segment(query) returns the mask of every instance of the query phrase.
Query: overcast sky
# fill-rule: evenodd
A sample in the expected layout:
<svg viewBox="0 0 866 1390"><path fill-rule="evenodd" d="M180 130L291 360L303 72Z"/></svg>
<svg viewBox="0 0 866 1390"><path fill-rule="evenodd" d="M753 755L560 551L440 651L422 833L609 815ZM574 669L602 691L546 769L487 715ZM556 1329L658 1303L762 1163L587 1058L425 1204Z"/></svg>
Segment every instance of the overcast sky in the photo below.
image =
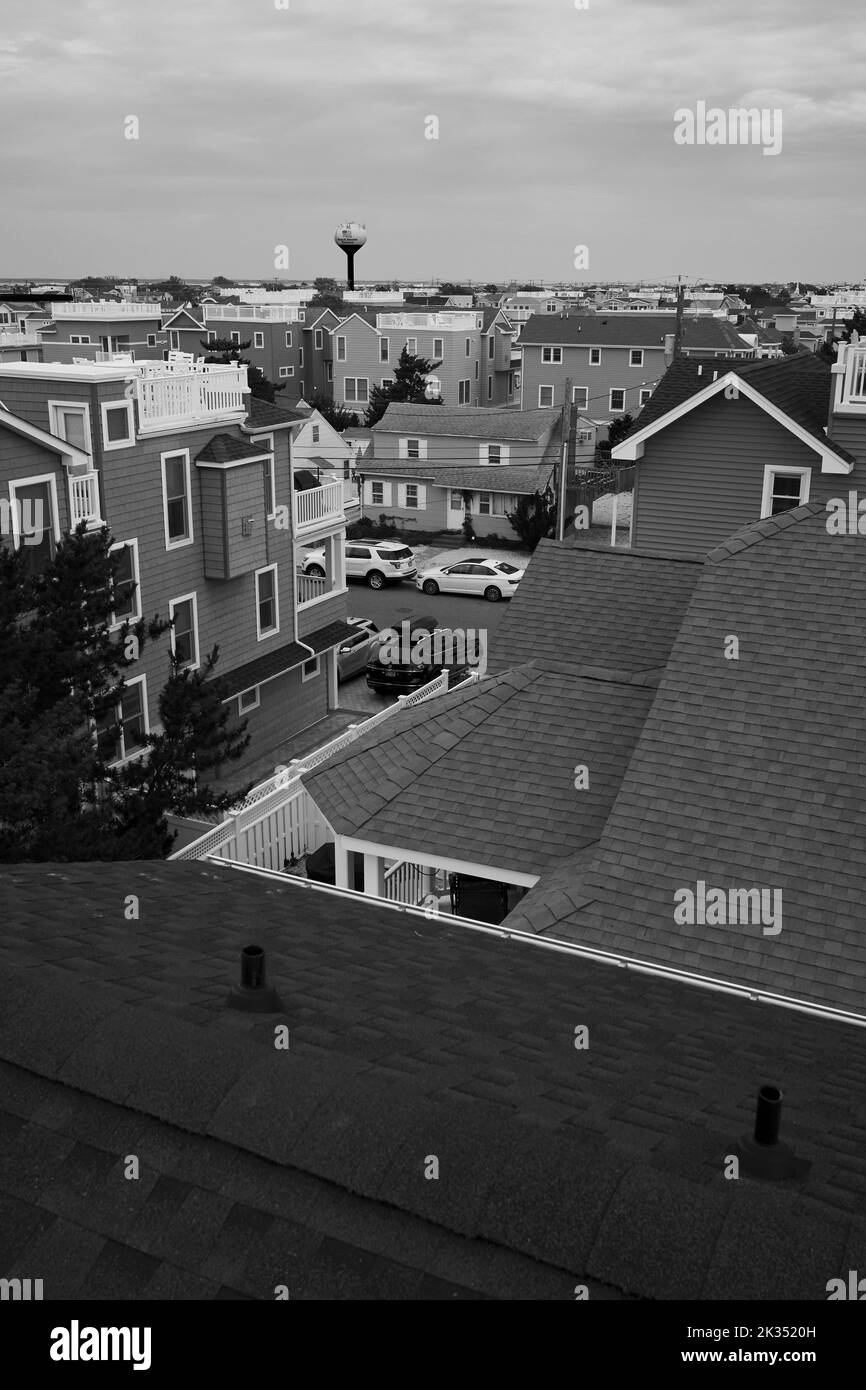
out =
<svg viewBox="0 0 866 1390"><path fill-rule="evenodd" d="M346 217L366 222L369 240L356 262L356 277L544 278L569 280L688 277L727 280L864 278L865 269L863 173L866 126L866 21L861 0L733 0L711 5L693 0L590 0L583 11L571 0L290 0L286 11L270 0L4 0L0 45L0 126L2 130L0 275L273 276L275 245L289 246L291 276L342 275L345 260L332 242L335 225ZM782 109L782 153L767 157L759 146L679 146L674 141L674 111L719 106ZM133 114L141 124L138 141L124 139L124 119ZM589 247L589 270L574 270L574 246ZM439 140L425 139L425 117L439 119Z"/></svg>

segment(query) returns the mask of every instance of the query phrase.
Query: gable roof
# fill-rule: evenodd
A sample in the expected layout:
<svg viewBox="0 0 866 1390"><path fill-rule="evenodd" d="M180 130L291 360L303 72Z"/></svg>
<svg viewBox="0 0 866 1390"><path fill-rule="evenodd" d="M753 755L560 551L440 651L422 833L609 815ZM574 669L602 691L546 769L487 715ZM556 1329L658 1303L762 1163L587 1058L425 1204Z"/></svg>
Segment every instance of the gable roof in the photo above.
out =
<svg viewBox="0 0 866 1390"><path fill-rule="evenodd" d="M489 441L538 441L561 420L561 411L557 409L535 409L531 410L497 409L469 406L455 407L422 403L390 402L382 417L373 428L373 434L415 432L422 430L425 435L433 437L446 436L482 439Z"/></svg>
<svg viewBox="0 0 866 1390"><path fill-rule="evenodd" d="M701 562L634 550L592 550L543 539L534 552L518 590L491 638L490 669L499 670L530 660L545 670L578 673L587 667L618 671L625 678L656 671L666 663L700 574Z"/></svg>
<svg viewBox="0 0 866 1390"><path fill-rule="evenodd" d="M335 832L470 864L488 865L529 875L598 837L652 699L651 689L552 674L528 664L439 697L434 706L410 709L375 728L302 780ZM575 798L573 768L581 760L595 768L590 792Z"/></svg>
<svg viewBox="0 0 866 1390"><path fill-rule="evenodd" d="M575 875L574 891L592 906L566 911L550 932L590 945L830 1008L844 1009L866 1018L866 935L861 914L866 888L866 773L861 752L866 741L866 654L861 637L866 624L866 578L860 537L829 535L824 503L812 503L746 527L709 554L639 742L590 870ZM724 889L757 887L782 894L782 932L764 935L761 926L676 925L673 894L701 882ZM739 640L739 660L723 659L729 633Z"/></svg>
<svg viewBox="0 0 866 1390"><path fill-rule="evenodd" d="M260 431L291 427L300 420L306 420L309 416L309 410L287 409L251 395L247 409L247 416L242 428L246 432L256 433Z"/></svg>
<svg viewBox="0 0 866 1390"><path fill-rule="evenodd" d="M4 1277L44 1271L46 1299L271 1298L278 1281L302 1298L573 1298L574 1279L590 1282L590 1299L624 1291L655 1299L826 1299L827 1276L866 1267L866 1225L857 1214L865 1176L865 1031L688 988L442 919L432 920L357 896L206 864L138 863L0 865L0 899L15 903L16 930L0 940L0 1111L5 1153L0 1182ZM775 1184L718 1183L719 1156L751 1126L756 1090L770 1078L795 1099L781 1136L816 1162L807 1178ZM224 1007L252 921L284 1010L269 1018ZM589 1028L591 1064L575 1068L575 1019ZM140 900L148 929L115 909L132 892ZM121 1181L128 1153L145 1153L140 1182ZM419 1154L440 1156L440 1181L422 1181ZM290 1027L290 1050L273 1049L275 1023Z"/></svg>
<svg viewBox="0 0 866 1390"><path fill-rule="evenodd" d="M187 307L182 306L163 321L163 331L173 328L186 328L207 332L205 322L199 322Z"/></svg>
<svg viewBox="0 0 866 1390"><path fill-rule="evenodd" d="M39 428L28 421L22 419L4 408L0 407L0 426L4 426L20 436L28 438L57 454L67 457L72 463L85 465L90 468L92 464L91 455L70 445L67 441Z"/></svg>
<svg viewBox="0 0 866 1390"><path fill-rule="evenodd" d="M467 489L518 495L542 493L553 483L553 461L525 465L449 464L426 460L377 461L368 455L363 458L363 474L366 479L393 478L412 478L445 488Z"/></svg>
<svg viewBox="0 0 866 1390"><path fill-rule="evenodd" d="M856 461L851 453L828 438L825 429L828 413L831 373L828 365L811 353L803 353L777 359L766 359L740 364L729 370L721 369L711 362L697 363L692 374L680 361L673 363L626 437L612 451L612 459L633 462L642 458L645 441L708 400L732 386L821 456L823 470L828 473L848 474Z"/></svg>

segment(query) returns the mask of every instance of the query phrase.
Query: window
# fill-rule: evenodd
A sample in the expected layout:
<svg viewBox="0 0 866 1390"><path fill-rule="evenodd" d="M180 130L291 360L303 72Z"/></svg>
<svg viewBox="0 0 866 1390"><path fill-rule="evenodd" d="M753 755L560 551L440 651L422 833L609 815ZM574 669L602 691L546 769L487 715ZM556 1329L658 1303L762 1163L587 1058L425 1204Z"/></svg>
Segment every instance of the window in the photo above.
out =
<svg viewBox="0 0 866 1390"><path fill-rule="evenodd" d="M345 377L344 382L344 399L348 402L367 402L369 398L369 378L363 378Z"/></svg>
<svg viewBox="0 0 866 1390"><path fill-rule="evenodd" d="M773 516L809 501L810 474L811 470L807 467L775 468L769 465L765 467L761 518Z"/></svg>
<svg viewBox="0 0 866 1390"><path fill-rule="evenodd" d="M468 357L471 355L471 339L466 337L465 342L465 356Z"/></svg>
<svg viewBox="0 0 866 1390"><path fill-rule="evenodd" d="M495 353L495 341L492 335L488 339L488 350L487 354L489 360L493 360Z"/></svg>
<svg viewBox="0 0 866 1390"><path fill-rule="evenodd" d="M471 383L469 379L458 381L458 404L467 406L470 402Z"/></svg>
<svg viewBox="0 0 866 1390"><path fill-rule="evenodd" d="M91 343L91 339L89 335L70 335L70 344L87 345Z"/></svg>
<svg viewBox="0 0 866 1390"><path fill-rule="evenodd" d="M487 456L486 461L489 465L499 465L502 461L502 446L498 444L488 444L486 447Z"/></svg>
<svg viewBox="0 0 866 1390"><path fill-rule="evenodd" d="M251 437L250 443L257 445L262 445L268 452L268 457L263 460L263 479L264 497L267 519L273 519L276 512L275 486L274 447L273 435Z"/></svg>
<svg viewBox="0 0 866 1390"><path fill-rule="evenodd" d="M169 615L174 624L171 630L171 651L180 669L197 669L199 665L197 619L197 599L194 593L169 602Z"/></svg>
<svg viewBox="0 0 866 1390"><path fill-rule="evenodd" d="M380 481L373 481L371 484L371 496L373 505L384 505L384 484Z"/></svg>
<svg viewBox="0 0 866 1390"><path fill-rule="evenodd" d="M405 506L408 508L413 508L417 509L418 505L418 488L416 484L406 484L405 491Z"/></svg>
<svg viewBox="0 0 866 1390"><path fill-rule="evenodd" d="M26 572L31 576L41 572L53 559L60 536L60 527L55 478L52 474L9 482L11 525L14 548L23 550Z"/></svg>
<svg viewBox="0 0 866 1390"><path fill-rule="evenodd" d="M87 406L74 402L49 402L50 432L67 442L74 447L88 453L92 453L89 411Z"/></svg>
<svg viewBox="0 0 866 1390"><path fill-rule="evenodd" d="M317 656L303 663L302 668L302 682L306 682L319 676L320 672L320 657Z"/></svg>
<svg viewBox="0 0 866 1390"><path fill-rule="evenodd" d="M320 427L317 425L312 425L312 443L319 443L320 437Z"/></svg>
<svg viewBox="0 0 866 1390"><path fill-rule="evenodd" d="M493 393L493 377L490 375L488 375L487 382L487 396L488 400L492 399Z"/></svg>
<svg viewBox="0 0 866 1390"><path fill-rule="evenodd" d="M475 380L477 381L479 378L479 365L480 367L479 359L476 359L474 364L475 368Z"/></svg>
<svg viewBox="0 0 866 1390"><path fill-rule="evenodd" d="M277 566L273 565L256 572L256 597L257 641L279 632L278 596L277 591Z"/></svg>
<svg viewBox="0 0 866 1390"><path fill-rule="evenodd" d="M620 388L611 388L609 396L609 409L613 412L622 412L625 408L625 399L626 393L624 389Z"/></svg>
<svg viewBox="0 0 866 1390"><path fill-rule="evenodd" d="M426 439L414 438L399 439L399 446L398 453L400 458L409 459L426 459L427 455L427 443Z"/></svg>
<svg viewBox="0 0 866 1390"><path fill-rule="evenodd" d="M416 336L411 338L407 338L406 343L406 351L411 355L417 355L417 340Z"/></svg>
<svg viewBox="0 0 866 1390"><path fill-rule="evenodd" d="M260 686L255 686L248 690L241 692L238 697L238 711L240 715L259 707L260 703Z"/></svg>
<svg viewBox="0 0 866 1390"><path fill-rule="evenodd" d="M601 365L601 348L594 347L589 350L589 365Z"/></svg>
<svg viewBox="0 0 866 1390"><path fill-rule="evenodd" d="M433 355L434 359L441 359L444 354L444 341L441 337L433 339Z"/></svg>
<svg viewBox="0 0 866 1390"><path fill-rule="evenodd" d="M105 763L123 762L145 747L145 740L149 730L147 711L147 697L146 676L139 676L128 681L119 702L102 717L96 726L98 752Z"/></svg>
<svg viewBox="0 0 866 1390"><path fill-rule="evenodd" d="M157 341L156 334L146 334L146 342L148 347L155 347Z"/></svg>
<svg viewBox="0 0 866 1390"><path fill-rule="evenodd" d="M216 336L217 336L215 331L209 330L207 336L208 343L213 344L216 340Z"/></svg>
<svg viewBox="0 0 866 1390"><path fill-rule="evenodd" d="M642 388L640 391L640 405L643 406L649 401L652 395L652 388Z"/></svg>
<svg viewBox="0 0 866 1390"><path fill-rule="evenodd" d="M285 347L293 347L292 331L288 330L285 334Z"/></svg>
<svg viewBox="0 0 866 1390"><path fill-rule="evenodd" d="M115 403L105 403L101 404L103 447L106 451L129 446L134 442L133 433L133 413L132 400Z"/></svg>
<svg viewBox="0 0 866 1390"><path fill-rule="evenodd" d="M179 332L175 330L169 330L169 350L180 350L181 345ZM239 338L235 339L233 334L233 340L239 341Z"/></svg>
<svg viewBox="0 0 866 1390"><path fill-rule="evenodd" d="M299 383L299 394L301 398L303 398L305 389L304 382L302 379Z"/></svg>
<svg viewBox="0 0 866 1390"><path fill-rule="evenodd" d="M254 334L253 345L255 349L264 349L264 333L257 330Z"/></svg>
<svg viewBox="0 0 866 1390"><path fill-rule="evenodd" d="M464 500L461 490L455 489L450 490L450 510L462 510L464 506Z"/></svg>
<svg viewBox="0 0 866 1390"><path fill-rule="evenodd" d="M161 455L166 550L192 543L193 538L190 501L189 450Z"/></svg>
<svg viewBox="0 0 866 1390"><path fill-rule="evenodd" d="M230 341L234 344L240 344L240 333L237 331L231 331L229 337L230 335Z"/></svg>
<svg viewBox="0 0 866 1390"><path fill-rule="evenodd" d="M587 445L592 443L593 439L593 433L592 429L581 429L577 431L577 440L579 444Z"/></svg>
<svg viewBox="0 0 866 1390"><path fill-rule="evenodd" d="M573 403L577 405L580 410L586 410L588 406L588 387L573 387Z"/></svg>
<svg viewBox="0 0 866 1390"><path fill-rule="evenodd" d="M553 407L554 403L554 385L539 385L538 392L538 404L539 408Z"/></svg>
<svg viewBox="0 0 866 1390"><path fill-rule="evenodd" d="M492 494L485 492L478 493L478 511L479 515L490 515L492 506Z"/></svg>
<svg viewBox="0 0 866 1390"><path fill-rule="evenodd" d="M298 310L298 320L301 322L305 322L305 310Z"/></svg>
<svg viewBox="0 0 866 1390"><path fill-rule="evenodd" d="M304 366L304 351L303 347L299 347L299 356L298 365L301 370Z"/></svg>
<svg viewBox="0 0 866 1390"><path fill-rule="evenodd" d="M439 377L429 373L425 378L425 394L428 398L432 398L441 394L441 381Z"/></svg>
<svg viewBox="0 0 866 1390"><path fill-rule="evenodd" d="M389 337L382 337L380 340L380 362L386 363L389 362Z"/></svg>
<svg viewBox="0 0 866 1390"><path fill-rule="evenodd" d="M644 363L644 351L640 349L630 349L630 366L642 367Z"/></svg>
<svg viewBox="0 0 866 1390"><path fill-rule="evenodd" d="M281 366L279 369L279 378L287 378L294 377L294 373L295 371L294 366Z"/></svg>
<svg viewBox="0 0 866 1390"><path fill-rule="evenodd" d="M314 350L323 350L323 329L314 329Z"/></svg>
<svg viewBox="0 0 866 1390"><path fill-rule="evenodd" d="M542 362L546 364L562 364L562 347L543 347L542 352Z"/></svg>
<svg viewBox="0 0 866 1390"><path fill-rule="evenodd" d="M129 542L120 542L111 546L111 551L118 553L118 561L113 583L114 595L114 606L112 616L112 625L119 625L125 621L137 622L141 616L139 593L138 547L137 539Z"/></svg>
<svg viewBox="0 0 866 1390"><path fill-rule="evenodd" d="M329 383L333 383L333 362L329 359L326 365L326 376Z"/></svg>
<svg viewBox="0 0 866 1390"><path fill-rule="evenodd" d="M337 361L346 361L346 337L342 335L337 335Z"/></svg>

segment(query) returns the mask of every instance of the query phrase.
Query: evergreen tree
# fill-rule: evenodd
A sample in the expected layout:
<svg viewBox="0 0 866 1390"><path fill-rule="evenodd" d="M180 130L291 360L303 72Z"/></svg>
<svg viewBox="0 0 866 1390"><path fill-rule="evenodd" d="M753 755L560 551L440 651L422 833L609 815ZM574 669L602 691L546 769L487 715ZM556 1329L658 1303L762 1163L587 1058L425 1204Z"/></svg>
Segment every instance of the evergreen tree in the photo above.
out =
<svg viewBox="0 0 866 1390"><path fill-rule="evenodd" d="M276 392L284 390L288 382L274 383L266 378L260 368L241 356L242 351L250 347L250 339L242 343L236 343L229 339L218 339L208 342L200 339L200 343L207 353L205 363L232 365L239 363L248 367L248 381L252 396L273 404Z"/></svg>
<svg viewBox="0 0 866 1390"><path fill-rule="evenodd" d="M373 387L365 417L365 424L369 429L380 420L391 402L404 402L443 405L441 394L431 398L427 393L427 376L441 365L441 361L431 362L424 358L410 353L404 348L401 353L394 375L394 381L379 387Z"/></svg>
<svg viewBox="0 0 866 1390"><path fill-rule="evenodd" d="M519 537L533 551L541 539L555 535L556 511L552 492L548 489L543 493L536 492L533 496L525 495L520 496L514 513L507 513L506 518Z"/></svg>
<svg viewBox="0 0 866 1390"><path fill-rule="evenodd" d="M335 402L333 398L316 391L308 399L308 403L321 414L332 427L339 432L352 428L357 428L359 424L358 416L343 406Z"/></svg>

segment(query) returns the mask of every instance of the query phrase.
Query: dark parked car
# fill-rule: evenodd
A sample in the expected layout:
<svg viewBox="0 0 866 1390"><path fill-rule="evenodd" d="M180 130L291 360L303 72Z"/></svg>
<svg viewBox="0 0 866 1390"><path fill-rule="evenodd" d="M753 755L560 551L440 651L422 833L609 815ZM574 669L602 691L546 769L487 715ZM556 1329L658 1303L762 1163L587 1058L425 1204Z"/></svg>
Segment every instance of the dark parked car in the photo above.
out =
<svg viewBox="0 0 866 1390"><path fill-rule="evenodd" d="M443 649L437 653L434 638L430 655L435 659L418 661L410 659L412 647L425 636L432 639L434 634L441 630L441 624L433 617L425 617L402 620L400 627L392 630L400 634L401 660L395 660L387 645L378 644L372 651L366 665L366 682L368 687L381 693L406 694L416 690L431 681L445 670L449 671L449 688L467 677L472 666L460 658L460 653ZM380 640L387 636L385 630L376 635Z"/></svg>

